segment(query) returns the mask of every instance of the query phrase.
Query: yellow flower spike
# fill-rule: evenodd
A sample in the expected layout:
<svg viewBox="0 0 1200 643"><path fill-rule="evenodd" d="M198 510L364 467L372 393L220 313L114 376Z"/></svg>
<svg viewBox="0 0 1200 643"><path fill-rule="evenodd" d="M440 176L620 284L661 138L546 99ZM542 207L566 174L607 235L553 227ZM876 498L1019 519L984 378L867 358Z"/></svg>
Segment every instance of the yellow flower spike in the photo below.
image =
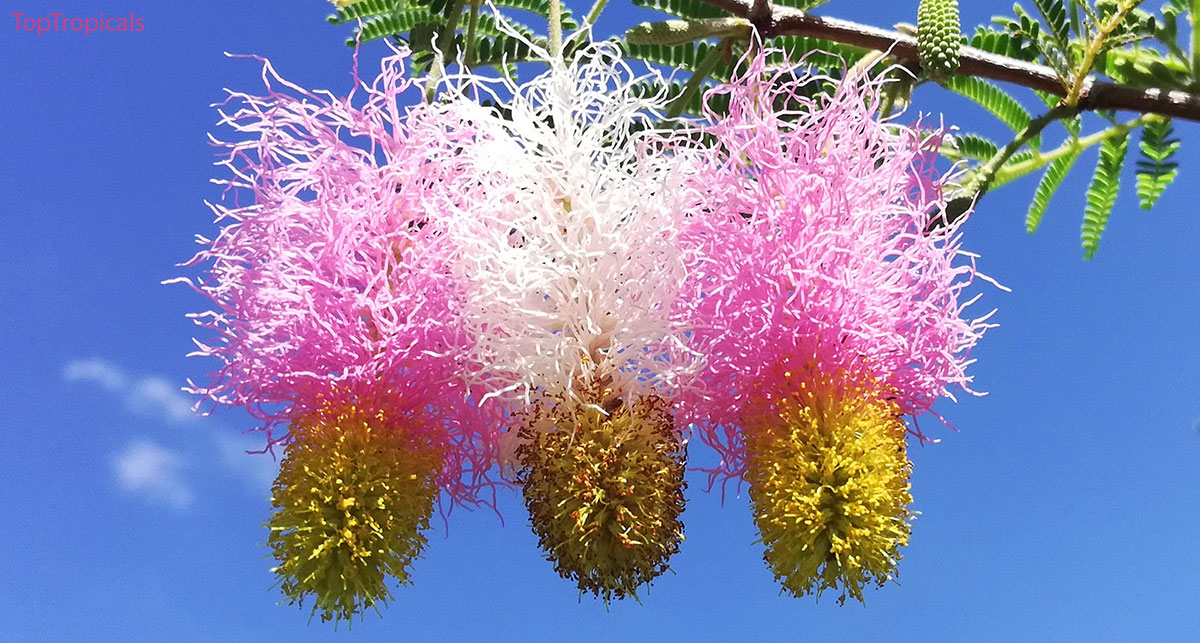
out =
<svg viewBox="0 0 1200 643"><path fill-rule="evenodd" d="M668 401L650 395L630 403L621 403L606 416L598 404L580 404L554 400L537 402L526 415L518 434L522 442L516 452L521 467L518 474L533 529L547 558L562 577L575 580L581 592L589 592L607 602L614 598L635 597L637 589L667 571L669 558L678 551L684 533L680 516L684 508L684 447L675 432ZM551 429L537 428L548 419Z"/></svg>
<svg viewBox="0 0 1200 643"><path fill-rule="evenodd" d="M833 386L828 382L811 382L780 395L761 399L749 408L745 426L747 462L746 474L755 520L766 549L764 559L785 590L797 596L828 590L840 591L839 603L849 596L862 602L864 586L871 583L881 586L892 577L910 534L910 463L906 456L905 428L898 406L874 386Z"/></svg>
<svg viewBox="0 0 1200 643"><path fill-rule="evenodd" d="M392 597L387 585L389 576L401 585L409 584L409 567L426 544L425 535L438 491L436 477L443 463L441 448L426 437L395 422L389 423L386 414L369 412L357 406L324 401L319 410L296 419L290 427L290 439L272 493L274 513L268 523L270 531L268 543L280 564L271 571L279 575L282 590L295 604L313 596L313 613L320 612L322 620L347 620L364 609L384 604Z"/></svg>

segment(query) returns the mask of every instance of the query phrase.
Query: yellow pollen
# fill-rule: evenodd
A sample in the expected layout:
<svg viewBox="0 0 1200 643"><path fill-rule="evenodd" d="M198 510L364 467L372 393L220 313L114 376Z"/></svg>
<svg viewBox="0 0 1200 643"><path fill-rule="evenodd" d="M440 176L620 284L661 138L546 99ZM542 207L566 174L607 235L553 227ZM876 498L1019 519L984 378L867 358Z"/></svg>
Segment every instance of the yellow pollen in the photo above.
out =
<svg viewBox="0 0 1200 643"><path fill-rule="evenodd" d="M590 592L606 601L636 594L636 590L668 569L668 561L683 539L680 517L684 507L684 446L677 436L667 402L653 395L632 402L621 402L606 415L599 403L585 404L546 399L529 408L519 434L523 442L516 452L521 465L518 476L533 527L547 556L561 576L575 580L580 590ZM588 400L600 400L603 390L588 391Z"/></svg>
<svg viewBox="0 0 1200 643"><path fill-rule="evenodd" d="M268 543L280 564L274 568L284 593L296 604L314 596L313 612L321 612L322 620L347 620L364 609L390 600L389 578L400 584L409 584L409 567L427 542L422 532L427 529L438 489L435 478L443 463L441 447L411 427L414 421L407 417L392 417L367 405L324 402L318 410L296 419L289 429L290 438L272 493L273 514L268 523L270 531Z"/></svg>
<svg viewBox="0 0 1200 643"><path fill-rule="evenodd" d="M747 409L745 424L748 481L755 519L766 550L763 558L786 590L798 596L830 589L841 592L840 603L848 596L863 601L863 587L871 582L881 586L894 575L901 548L907 545L910 532L910 463L906 456L905 426L898 407L880 387L853 384L835 387L828 381L812 381L811 385L767 400L765 395Z"/></svg>

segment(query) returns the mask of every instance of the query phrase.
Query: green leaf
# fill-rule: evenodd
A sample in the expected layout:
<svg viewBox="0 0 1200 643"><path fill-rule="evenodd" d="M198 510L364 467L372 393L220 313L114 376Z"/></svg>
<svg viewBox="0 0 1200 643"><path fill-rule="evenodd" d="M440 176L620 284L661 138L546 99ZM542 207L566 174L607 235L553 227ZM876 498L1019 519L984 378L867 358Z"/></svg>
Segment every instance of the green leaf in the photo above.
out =
<svg viewBox="0 0 1200 643"><path fill-rule="evenodd" d="M476 35L486 35L495 37L508 36L510 31L500 29L492 15L481 11L477 18ZM517 21L506 15L504 19L509 29L514 30L521 34L526 38L532 40L537 38L532 28L527 25ZM462 30L465 32L465 25ZM464 21L460 21L461 26Z"/></svg>
<svg viewBox="0 0 1200 643"><path fill-rule="evenodd" d="M631 0L635 6L659 11L670 14L683 19L710 18L730 17L728 12L697 0Z"/></svg>
<svg viewBox="0 0 1200 643"><path fill-rule="evenodd" d="M1062 0L1032 0L1043 17L1055 44L1064 51L1069 47L1069 27L1066 8Z"/></svg>
<svg viewBox="0 0 1200 643"><path fill-rule="evenodd" d="M1041 34L1041 24L1018 4L1014 4L1013 8L1016 18L1002 17L994 17L993 22L1002 26L1010 33L1035 43Z"/></svg>
<svg viewBox="0 0 1200 643"><path fill-rule="evenodd" d="M1038 50L1032 42L1020 35L979 26L969 42L969 46L991 53L1027 61L1034 61L1038 55Z"/></svg>
<svg viewBox="0 0 1200 643"><path fill-rule="evenodd" d="M475 47L476 66L499 66L503 64L526 62L534 58L533 53L529 45L523 41L506 35L501 35L492 37L484 36L477 37Z"/></svg>
<svg viewBox="0 0 1200 643"><path fill-rule="evenodd" d="M1026 228L1028 233L1033 234L1038 228L1051 199L1080 155L1081 150L1073 150L1051 162L1044 173L1035 191L1033 199L1026 217Z"/></svg>
<svg viewBox="0 0 1200 643"><path fill-rule="evenodd" d="M336 14L329 16L328 21L332 24L338 25L372 17L394 13L403 9L405 2L401 0L361 0L354 4L346 7L338 8Z"/></svg>
<svg viewBox="0 0 1200 643"><path fill-rule="evenodd" d="M753 27L744 18L724 18L673 20L641 23L627 30L624 38L629 44L646 45L654 44L661 45L680 45L711 38L737 37L743 40L748 37Z"/></svg>
<svg viewBox="0 0 1200 643"><path fill-rule="evenodd" d="M945 83L946 87L972 100L990 112L1011 128L1015 132L1020 132L1029 124L1032 119L1031 115L1018 101L995 84L977 77L963 76L956 76Z"/></svg>
<svg viewBox="0 0 1200 643"><path fill-rule="evenodd" d="M828 2L830 0L776 0L775 4L797 9L803 11L807 11Z"/></svg>
<svg viewBox="0 0 1200 643"><path fill-rule="evenodd" d="M526 11L537 15L546 20L549 18L549 0L492 0L496 6ZM562 3L561 18L562 27L564 34L578 29L579 24L572 16L571 11L566 7L566 3ZM465 27L465 21L461 22Z"/></svg>
<svg viewBox="0 0 1200 643"><path fill-rule="evenodd" d="M1042 54L1047 65L1055 71L1056 75L1065 85L1069 85L1073 74L1073 66L1070 56L1069 49L1062 49L1050 38L1043 36L1037 40L1037 45Z"/></svg>
<svg viewBox="0 0 1200 643"><path fill-rule="evenodd" d="M803 57L806 65L825 71L843 72L867 54L869 50L821 39L797 36L779 36L771 40L772 47L782 51L783 55L774 52L768 56L768 63L781 63L785 57L792 62L798 62Z"/></svg>
<svg viewBox="0 0 1200 643"><path fill-rule="evenodd" d="M414 9L395 14L376 17L364 22L362 26L355 31L355 36L347 40L348 45L353 46L357 43L364 43L380 38L408 33L416 26L424 23L443 24L444 19L439 16L432 16L424 9Z"/></svg>
<svg viewBox="0 0 1200 643"><path fill-rule="evenodd" d="M686 71L695 71L708 54L717 45L706 42L696 42L672 46L652 44L648 45L632 44L624 41L620 43L623 53L627 57ZM708 76L721 82L728 82L732 73L732 60L730 64L719 63Z"/></svg>
<svg viewBox="0 0 1200 643"><path fill-rule="evenodd" d="M981 162L985 162L993 157L998 151L998 146L991 141L979 135L971 133L964 133L953 137L954 147L960 151L964 156Z"/></svg>
<svg viewBox="0 0 1200 643"><path fill-rule="evenodd" d="M1171 160L1181 144L1179 140L1170 138L1173 132L1171 121L1167 119L1156 119L1149 121L1143 129L1139 146L1142 158L1137 162L1137 191L1141 207L1147 210L1151 209L1166 188L1174 181L1178 174L1178 164Z"/></svg>
<svg viewBox="0 0 1200 643"><path fill-rule="evenodd" d="M1098 249L1101 237L1106 227L1118 193L1121 171L1125 161L1129 138L1128 133L1104 139L1100 146L1099 157L1095 172L1086 194L1086 204L1081 236L1085 259L1091 259Z"/></svg>

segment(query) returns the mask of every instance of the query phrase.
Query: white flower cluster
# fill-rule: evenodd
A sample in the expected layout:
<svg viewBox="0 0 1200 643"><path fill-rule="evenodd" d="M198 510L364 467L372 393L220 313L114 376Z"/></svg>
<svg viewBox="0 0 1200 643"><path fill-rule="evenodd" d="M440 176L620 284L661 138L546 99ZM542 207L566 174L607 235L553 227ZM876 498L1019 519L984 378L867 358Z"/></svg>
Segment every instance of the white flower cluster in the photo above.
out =
<svg viewBox="0 0 1200 643"><path fill-rule="evenodd" d="M474 101L451 101L445 105L471 139L459 149L457 183L440 192L447 201L434 207L460 238L459 256L452 263L460 283L469 284L462 316L476 342L466 380L484 395L526 404L536 395L575 397L579 386L595 382L623 397L651 392L669 398L699 366L699 355L687 347L687 329L674 315L686 276L686 259L677 240L696 201L684 184L687 163L647 148L638 132L644 117L662 107L662 97L640 97L635 79L609 43L592 45L570 65L554 62L550 71L524 85L500 84L514 95L504 102L507 113ZM480 78L471 76L457 90L492 92Z"/></svg>

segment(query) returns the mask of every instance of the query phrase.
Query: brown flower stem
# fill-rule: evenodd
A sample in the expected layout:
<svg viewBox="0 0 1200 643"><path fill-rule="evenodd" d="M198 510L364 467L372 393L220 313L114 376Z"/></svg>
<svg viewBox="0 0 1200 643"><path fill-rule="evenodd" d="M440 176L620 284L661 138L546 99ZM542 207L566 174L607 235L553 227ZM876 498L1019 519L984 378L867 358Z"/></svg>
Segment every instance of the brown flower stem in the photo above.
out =
<svg viewBox="0 0 1200 643"><path fill-rule="evenodd" d="M725 10L754 24L763 38L786 35L804 36L828 40L848 45L884 51L899 60L917 62L919 58L916 38L899 32L829 17L817 17L792 8L775 6L769 12L756 7L766 3L758 1L754 5L744 0L700 0L705 3ZM1200 122L1200 95L1181 91L1167 91L1155 88L1141 88L1099 80L1093 76L1081 77L1077 105L1080 110L1118 110L1148 113ZM960 51L959 75L980 77L1013 84L1066 97L1070 92L1050 67L1007 57L964 46Z"/></svg>

